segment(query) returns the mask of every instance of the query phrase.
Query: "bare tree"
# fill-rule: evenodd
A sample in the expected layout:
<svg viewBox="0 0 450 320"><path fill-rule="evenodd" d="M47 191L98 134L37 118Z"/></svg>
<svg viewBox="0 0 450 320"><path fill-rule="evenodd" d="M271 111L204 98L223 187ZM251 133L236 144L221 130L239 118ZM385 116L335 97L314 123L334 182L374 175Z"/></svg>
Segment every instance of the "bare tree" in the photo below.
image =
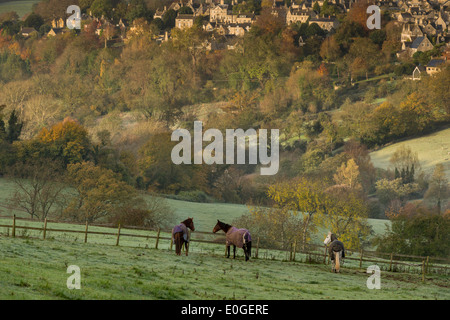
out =
<svg viewBox="0 0 450 320"><path fill-rule="evenodd" d="M115 35L116 34L116 30L113 24L109 24L103 29L102 33L102 37L103 37L105 42L104 43L106 49L107 47L107 42L112 39Z"/></svg>
<svg viewBox="0 0 450 320"><path fill-rule="evenodd" d="M14 182L16 189L9 201L11 205L28 213L32 219L36 218L43 221L59 204L60 198L65 187L61 181L58 164L51 162L46 162L17 164L11 169L10 173Z"/></svg>
<svg viewBox="0 0 450 320"><path fill-rule="evenodd" d="M429 187L427 191L424 196L425 199L435 203L439 214L441 214L443 205L447 202L450 195L450 191L449 184L446 174L445 169L443 164L437 164L431 178Z"/></svg>

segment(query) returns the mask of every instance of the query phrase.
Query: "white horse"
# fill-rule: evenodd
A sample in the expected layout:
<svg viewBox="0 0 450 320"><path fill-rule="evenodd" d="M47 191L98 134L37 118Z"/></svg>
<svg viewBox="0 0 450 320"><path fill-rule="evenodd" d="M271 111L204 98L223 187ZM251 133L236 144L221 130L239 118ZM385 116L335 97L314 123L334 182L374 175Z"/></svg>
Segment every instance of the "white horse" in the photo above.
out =
<svg viewBox="0 0 450 320"><path fill-rule="evenodd" d="M329 254L332 261L332 271L338 273L340 272L340 267L342 259L343 258L345 257L345 249L343 243L338 240L337 239L336 235L330 232L328 232L328 234L324 241L324 245L329 245Z"/></svg>

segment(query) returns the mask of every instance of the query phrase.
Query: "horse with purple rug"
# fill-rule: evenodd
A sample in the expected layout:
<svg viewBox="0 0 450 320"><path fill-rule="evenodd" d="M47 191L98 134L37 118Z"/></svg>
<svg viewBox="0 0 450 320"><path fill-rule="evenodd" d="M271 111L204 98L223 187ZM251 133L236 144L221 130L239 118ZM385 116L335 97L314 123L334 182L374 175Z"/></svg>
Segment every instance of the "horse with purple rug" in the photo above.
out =
<svg viewBox="0 0 450 320"><path fill-rule="evenodd" d="M245 255L245 261L249 260L251 256L251 241L252 243L250 232L246 229L239 229L230 225L217 220L217 223L213 230L213 234L221 230L225 232L226 236L226 242L227 258L231 257L230 256L230 246L233 245L233 259L235 259L236 253L236 247L243 248Z"/></svg>
<svg viewBox="0 0 450 320"><path fill-rule="evenodd" d="M176 255L181 255L181 250L184 244L186 252L186 256L188 256L189 240L189 234L187 229L189 228L190 230L195 231L194 223L193 222L193 218L188 218L172 229L172 240L174 244L175 242Z"/></svg>

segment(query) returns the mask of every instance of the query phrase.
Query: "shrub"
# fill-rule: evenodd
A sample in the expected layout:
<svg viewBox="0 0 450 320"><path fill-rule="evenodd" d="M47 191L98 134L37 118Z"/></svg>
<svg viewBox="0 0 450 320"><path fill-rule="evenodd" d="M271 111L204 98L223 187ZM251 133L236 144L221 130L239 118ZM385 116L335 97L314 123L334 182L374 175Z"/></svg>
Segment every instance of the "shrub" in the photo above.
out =
<svg viewBox="0 0 450 320"><path fill-rule="evenodd" d="M120 225L123 226L148 227L153 226L151 222L151 212L148 210L136 208L125 208L125 209L111 217L110 216L109 222L116 226Z"/></svg>
<svg viewBox="0 0 450 320"><path fill-rule="evenodd" d="M437 214L430 210L422 206L416 206L412 204L408 204L401 208L397 214L391 215L392 226L388 228L386 234L378 237L374 240L374 244L377 245L377 250L381 252L389 252L415 255L448 257L450 254L450 216Z"/></svg>
<svg viewBox="0 0 450 320"><path fill-rule="evenodd" d="M173 196L178 200L180 200L192 202L206 203L210 203L214 202L214 199L206 194L205 192L198 190L194 190L192 191L181 191L177 194L179 195Z"/></svg>

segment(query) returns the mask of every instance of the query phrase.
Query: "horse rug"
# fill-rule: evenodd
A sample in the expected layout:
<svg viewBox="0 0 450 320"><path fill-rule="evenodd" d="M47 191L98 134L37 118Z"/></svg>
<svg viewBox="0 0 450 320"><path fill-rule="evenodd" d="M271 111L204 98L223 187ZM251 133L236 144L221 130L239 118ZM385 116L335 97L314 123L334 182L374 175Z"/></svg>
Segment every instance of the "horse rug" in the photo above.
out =
<svg viewBox="0 0 450 320"><path fill-rule="evenodd" d="M334 260L334 252L342 252L342 258L346 257L345 256L345 251L343 243L338 240L334 240L329 246L329 253L331 260Z"/></svg>
<svg viewBox="0 0 450 320"><path fill-rule="evenodd" d="M229 245L234 245L238 247L239 248L243 248L244 244L250 242L251 242L251 237L250 232L246 229L239 229L235 227L231 227L226 234L226 243L229 247Z"/></svg>
<svg viewBox="0 0 450 320"><path fill-rule="evenodd" d="M181 223L173 228L172 233L172 237L174 242L174 235L177 233L183 233L183 239L187 242L189 242L189 240L187 228L185 224Z"/></svg>

